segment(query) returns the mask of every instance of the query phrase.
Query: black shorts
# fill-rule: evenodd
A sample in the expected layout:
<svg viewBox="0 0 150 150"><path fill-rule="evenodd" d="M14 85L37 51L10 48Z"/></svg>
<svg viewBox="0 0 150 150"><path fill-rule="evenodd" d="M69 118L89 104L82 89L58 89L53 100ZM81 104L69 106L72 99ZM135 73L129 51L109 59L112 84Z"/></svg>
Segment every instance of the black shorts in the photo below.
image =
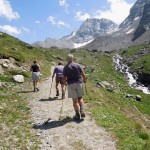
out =
<svg viewBox="0 0 150 150"><path fill-rule="evenodd" d="M63 78L56 77L56 83L60 84L58 83L63 84L64 84Z"/></svg>

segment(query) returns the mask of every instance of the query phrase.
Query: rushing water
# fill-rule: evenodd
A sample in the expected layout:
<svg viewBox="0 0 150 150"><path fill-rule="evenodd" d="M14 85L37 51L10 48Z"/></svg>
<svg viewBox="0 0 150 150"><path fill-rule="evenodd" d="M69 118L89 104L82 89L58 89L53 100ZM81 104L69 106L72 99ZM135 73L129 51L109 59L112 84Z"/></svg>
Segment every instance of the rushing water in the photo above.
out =
<svg viewBox="0 0 150 150"><path fill-rule="evenodd" d="M126 74L128 78L129 86L130 86L138 90L140 90L144 92L146 94L150 94L150 90L148 88L141 84L139 85L137 82L137 78L132 75L129 71L129 67L121 62L121 61L123 58L119 55L115 55L113 59L114 65L115 63L115 68L124 74Z"/></svg>

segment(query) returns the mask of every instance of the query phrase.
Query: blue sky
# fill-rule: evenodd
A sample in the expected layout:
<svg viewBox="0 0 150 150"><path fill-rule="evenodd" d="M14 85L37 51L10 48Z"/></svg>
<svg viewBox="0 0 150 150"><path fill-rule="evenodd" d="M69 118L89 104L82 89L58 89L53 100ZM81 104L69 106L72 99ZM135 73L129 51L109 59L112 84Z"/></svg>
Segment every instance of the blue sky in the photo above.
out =
<svg viewBox="0 0 150 150"><path fill-rule="evenodd" d="M88 18L106 18L111 20L118 24L120 24L128 15L130 9L137 0L0 0L0 31L5 32L14 36L28 43L32 43L38 41L44 40L48 37L57 39L69 34L73 31L77 30L83 22Z"/></svg>

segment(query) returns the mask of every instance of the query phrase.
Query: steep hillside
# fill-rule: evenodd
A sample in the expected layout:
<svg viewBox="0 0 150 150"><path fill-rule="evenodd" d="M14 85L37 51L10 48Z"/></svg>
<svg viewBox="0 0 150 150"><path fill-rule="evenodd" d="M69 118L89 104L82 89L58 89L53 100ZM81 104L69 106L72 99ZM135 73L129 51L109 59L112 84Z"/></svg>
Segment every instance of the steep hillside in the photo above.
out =
<svg viewBox="0 0 150 150"><path fill-rule="evenodd" d="M138 81L147 86L150 87L150 45L145 45L147 46L141 45L143 46L131 47L129 49L125 49L122 53L122 55L124 58L124 63L126 63L129 67L130 65L130 70L133 74L137 76L138 80Z"/></svg>

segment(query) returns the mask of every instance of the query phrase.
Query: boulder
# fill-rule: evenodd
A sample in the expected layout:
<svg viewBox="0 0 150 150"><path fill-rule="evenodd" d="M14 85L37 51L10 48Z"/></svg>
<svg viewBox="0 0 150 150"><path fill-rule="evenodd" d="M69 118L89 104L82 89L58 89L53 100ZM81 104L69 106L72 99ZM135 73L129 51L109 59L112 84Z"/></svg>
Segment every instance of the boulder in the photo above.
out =
<svg viewBox="0 0 150 150"><path fill-rule="evenodd" d="M8 68L8 64L4 63L2 65L3 68Z"/></svg>
<svg viewBox="0 0 150 150"><path fill-rule="evenodd" d="M132 94L128 94L127 93L126 98L131 99L133 98L133 95Z"/></svg>
<svg viewBox="0 0 150 150"><path fill-rule="evenodd" d="M96 85L96 86L106 88L112 87L112 86L109 82L105 81L101 82L97 82Z"/></svg>
<svg viewBox="0 0 150 150"><path fill-rule="evenodd" d="M56 56L57 59L63 61L64 59L63 58L58 56L57 58Z"/></svg>
<svg viewBox="0 0 150 150"><path fill-rule="evenodd" d="M13 75L13 79L16 83L17 82L21 83L24 82L24 76L22 75L15 75L14 77Z"/></svg>
<svg viewBox="0 0 150 150"><path fill-rule="evenodd" d="M141 101L142 99L143 98L139 95L136 95L136 99L137 101Z"/></svg>
<svg viewBox="0 0 150 150"><path fill-rule="evenodd" d="M114 90L114 89L110 87L109 86L106 90L110 92L113 92Z"/></svg>
<svg viewBox="0 0 150 150"><path fill-rule="evenodd" d="M109 82L105 81L101 82L101 84L102 84L106 87L112 86L111 85Z"/></svg>
<svg viewBox="0 0 150 150"><path fill-rule="evenodd" d="M10 86L10 84L6 82L0 82L0 87L6 87Z"/></svg>

